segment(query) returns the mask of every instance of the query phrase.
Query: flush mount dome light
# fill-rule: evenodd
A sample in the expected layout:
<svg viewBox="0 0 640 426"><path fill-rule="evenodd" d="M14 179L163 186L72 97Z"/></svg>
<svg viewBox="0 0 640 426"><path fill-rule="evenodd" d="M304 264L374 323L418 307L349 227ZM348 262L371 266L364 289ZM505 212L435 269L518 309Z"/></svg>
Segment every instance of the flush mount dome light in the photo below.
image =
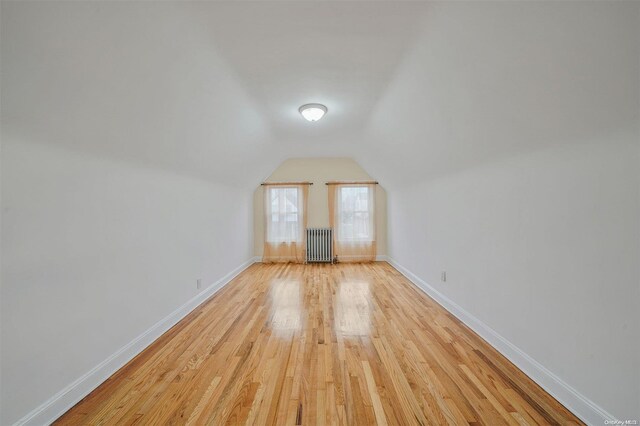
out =
<svg viewBox="0 0 640 426"><path fill-rule="evenodd" d="M299 109L299 111L304 118L310 122L314 122L319 120L325 115L327 111L327 107L321 104L311 103L313 104L308 104L302 105Z"/></svg>

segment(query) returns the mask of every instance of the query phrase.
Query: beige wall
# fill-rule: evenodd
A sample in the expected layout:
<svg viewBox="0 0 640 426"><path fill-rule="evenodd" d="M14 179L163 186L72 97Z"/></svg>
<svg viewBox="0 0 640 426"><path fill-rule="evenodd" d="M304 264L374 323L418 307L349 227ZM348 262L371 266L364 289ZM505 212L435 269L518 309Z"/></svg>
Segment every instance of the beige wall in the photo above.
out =
<svg viewBox="0 0 640 426"><path fill-rule="evenodd" d="M310 186L308 205L308 227L325 227L329 226L328 201L328 194L325 182L337 180L368 180L373 179L360 165L350 158L294 158L284 161L265 181L309 181L315 184ZM378 255L386 255L387 243L386 191L381 185L377 185L376 198L376 231L378 251ZM258 186L254 193L254 252L256 256L262 256L264 243L263 192L262 186Z"/></svg>

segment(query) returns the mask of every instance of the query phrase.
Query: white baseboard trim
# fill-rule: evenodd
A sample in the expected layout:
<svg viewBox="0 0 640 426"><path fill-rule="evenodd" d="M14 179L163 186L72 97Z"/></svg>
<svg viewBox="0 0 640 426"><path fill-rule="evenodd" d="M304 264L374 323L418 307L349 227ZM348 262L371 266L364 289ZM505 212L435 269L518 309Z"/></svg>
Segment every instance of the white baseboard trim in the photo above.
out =
<svg viewBox="0 0 640 426"><path fill-rule="evenodd" d="M388 256L387 261L417 287L470 328L509 360L546 391L588 425L603 425L607 421L617 420L614 416L583 395L487 325L394 260Z"/></svg>
<svg viewBox="0 0 640 426"><path fill-rule="evenodd" d="M251 258L214 283L209 286L200 293L188 301L109 357L16 422L13 426L32 425L49 425L58 418L112 375L197 307L218 291L259 258Z"/></svg>

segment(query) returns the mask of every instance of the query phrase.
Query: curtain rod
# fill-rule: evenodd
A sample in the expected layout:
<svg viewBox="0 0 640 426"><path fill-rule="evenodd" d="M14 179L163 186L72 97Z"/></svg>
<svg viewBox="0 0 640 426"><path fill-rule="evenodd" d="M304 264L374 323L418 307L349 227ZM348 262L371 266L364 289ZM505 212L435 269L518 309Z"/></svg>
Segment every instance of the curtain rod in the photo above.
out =
<svg viewBox="0 0 640 426"><path fill-rule="evenodd" d="M268 186L287 185L313 185L313 182L264 182L260 184L262 185L260 186Z"/></svg>
<svg viewBox="0 0 640 426"><path fill-rule="evenodd" d="M348 184L376 184L374 185L380 184L376 181L331 181L324 184L329 185Z"/></svg>

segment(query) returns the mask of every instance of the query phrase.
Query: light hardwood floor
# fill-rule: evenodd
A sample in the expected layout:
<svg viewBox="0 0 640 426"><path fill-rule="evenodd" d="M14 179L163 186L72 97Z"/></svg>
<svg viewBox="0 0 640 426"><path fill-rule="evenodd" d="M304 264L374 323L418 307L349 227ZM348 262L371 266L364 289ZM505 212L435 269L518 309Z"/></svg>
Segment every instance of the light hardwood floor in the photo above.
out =
<svg viewBox="0 0 640 426"><path fill-rule="evenodd" d="M253 265L96 389L57 421L58 425L113 424L163 425L168 424L218 425L225 424L290 425L445 424L582 424L579 420L464 325L419 290L387 263L326 265Z"/></svg>

